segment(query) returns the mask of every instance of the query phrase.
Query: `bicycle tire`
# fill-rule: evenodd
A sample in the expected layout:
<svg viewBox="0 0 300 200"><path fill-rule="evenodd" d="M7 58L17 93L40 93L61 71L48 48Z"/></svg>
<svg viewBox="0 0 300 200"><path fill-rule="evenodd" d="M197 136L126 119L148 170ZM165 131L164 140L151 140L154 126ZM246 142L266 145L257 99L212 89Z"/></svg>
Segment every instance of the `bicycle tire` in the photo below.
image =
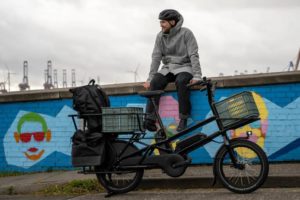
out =
<svg viewBox="0 0 300 200"><path fill-rule="evenodd" d="M119 170L118 171L117 173L100 173L96 174L99 183L110 193L120 194L129 192L133 190L138 186L141 181L143 177L144 171L144 169L130 169L132 170L127 170L123 172ZM114 148L114 153L109 154L111 155L115 154L115 158L117 156L116 153L120 153L120 149L123 149L128 143L129 142L118 140L116 140L111 143L113 148ZM125 153L124 151L124 156L129 154L138 150L136 146L132 144L129 145L127 149ZM129 176L125 177L129 174L134 176L129 180ZM115 175L117 179L112 180L112 179ZM122 176L126 176L122 178L127 178L122 180L121 181Z"/></svg>
<svg viewBox="0 0 300 200"><path fill-rule="evenodd" d="M266 180L268 176L269 169L269 165L267 157L264 151L256 144L250 141L237 139L237 140L232 140L230 146L232 149L240 167L240 168L234 167L229 156L227 147L224 144L217 153L214 165L214 170L215 174L220 182L228 189L233 192L242 194L246 193L250 193L256 190L261 187ZM233 169L234 171L232 176L226 174L225 170L229 171ZM255 176L254 172L257 168L259 172L257 176ZM246 184L248 181L248 185Z"/></svg>

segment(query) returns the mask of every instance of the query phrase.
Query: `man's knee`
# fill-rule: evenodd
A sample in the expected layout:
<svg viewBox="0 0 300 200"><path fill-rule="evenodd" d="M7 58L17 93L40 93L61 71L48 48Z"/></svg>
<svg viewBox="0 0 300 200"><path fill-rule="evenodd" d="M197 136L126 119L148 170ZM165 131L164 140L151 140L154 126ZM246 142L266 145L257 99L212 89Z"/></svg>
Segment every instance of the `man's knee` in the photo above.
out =
<svg viewBox="0 0 300 200"><path fill-rule="evenodd" d="M179 74L178 75L176 79L175 83L177 87L184 86L185 86L189 83L192 78L192 75L190 73L184 72Z"/></svg>
<svg viewBox="0 0 300 200"><path fill-rule="evenodd" d="M158 90L163 89L165 84L164 83L164 76L161 74L157 73L157 75L156 73L150 83L150 89L153 90Z"/></svg>

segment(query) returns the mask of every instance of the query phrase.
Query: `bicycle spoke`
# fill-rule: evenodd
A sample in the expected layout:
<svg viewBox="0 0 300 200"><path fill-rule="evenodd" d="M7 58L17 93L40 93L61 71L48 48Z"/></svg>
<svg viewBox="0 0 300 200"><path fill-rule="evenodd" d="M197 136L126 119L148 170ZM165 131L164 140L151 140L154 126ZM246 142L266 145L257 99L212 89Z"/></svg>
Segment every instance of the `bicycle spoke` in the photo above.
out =
<svg viewBox="0 0 300 200"><path fill-rule="evenodd" d="M241 178L241 185L243 186L244 185L243 182L243 176L239 177ZM243 172L240 172L240 176L241 174Z"/></svg>
<svg viewBox="0 0 300 200"><path fill-rule="evenodd" d="M249 176L246 175L247 180L250 185L250 181ZM245 170L245 174L248 174L247 170L246 172Z"/></svg>
<svg viewBox="0 0 300 200"><path fill-rule="evenodd" d="M249 178L255 181L256 180L258 180L252 176L248 171L244 171L247 172L245 173L251 175L246 177Z"/></svg>

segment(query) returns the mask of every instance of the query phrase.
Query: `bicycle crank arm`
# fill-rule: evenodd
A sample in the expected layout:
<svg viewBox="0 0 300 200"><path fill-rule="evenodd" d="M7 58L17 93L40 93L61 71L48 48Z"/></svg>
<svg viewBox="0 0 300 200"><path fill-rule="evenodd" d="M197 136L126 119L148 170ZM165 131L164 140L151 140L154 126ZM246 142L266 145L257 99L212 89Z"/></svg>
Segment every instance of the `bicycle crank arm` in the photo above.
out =
<svg viewBox="0 0 300 200"><path fill-rule="evenodd" d="M188 158L188 159L182 162L177 163L172 165L173 168L176 168L185 166L191 164L192 159L190 158Z"/></svg>

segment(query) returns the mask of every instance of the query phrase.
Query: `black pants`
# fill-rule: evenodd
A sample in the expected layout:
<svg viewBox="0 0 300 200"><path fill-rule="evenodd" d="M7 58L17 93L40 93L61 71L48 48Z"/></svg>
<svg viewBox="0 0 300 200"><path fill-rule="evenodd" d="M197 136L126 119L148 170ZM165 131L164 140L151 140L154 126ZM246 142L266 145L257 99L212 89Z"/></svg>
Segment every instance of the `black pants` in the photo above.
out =
<svg viewBox="0 0 300 200"><path fill-rule="evenodd" d="M186 119L189 117L191 109L190 96L190 90L185 86L189 83L193 76L190 73L186 72L182 72L176 75L169 73L165 76L159 73L156 73L150 83L150 90L164 90L168 83L176 81L175 82L178 94L179 110L179 115L180 119ZM154 108L151 102L148 101L146 111L148 113L154 113ZM155 98L155 102L158 107L159 101L159 97Z"/></svg>

